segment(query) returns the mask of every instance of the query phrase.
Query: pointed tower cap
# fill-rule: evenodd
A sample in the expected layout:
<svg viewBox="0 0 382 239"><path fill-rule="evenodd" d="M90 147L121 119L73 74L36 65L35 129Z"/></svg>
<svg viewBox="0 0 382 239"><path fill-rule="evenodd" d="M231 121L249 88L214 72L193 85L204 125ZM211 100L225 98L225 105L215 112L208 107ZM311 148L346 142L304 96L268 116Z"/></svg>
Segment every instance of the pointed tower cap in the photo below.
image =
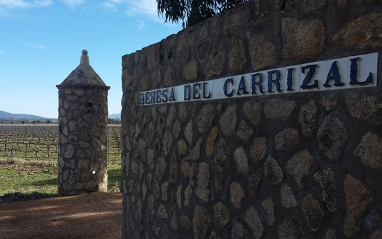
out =
<svg viewBox="0 0 382 239"><path fill-rule="evenodd" d="M84 49L81 56L80 63L60 85L57 85L57 88L68 88L72 87L77 88L99 88L110 89L110 87L106 85L100 77L90 65L89 60L88 51Z"/></svg>

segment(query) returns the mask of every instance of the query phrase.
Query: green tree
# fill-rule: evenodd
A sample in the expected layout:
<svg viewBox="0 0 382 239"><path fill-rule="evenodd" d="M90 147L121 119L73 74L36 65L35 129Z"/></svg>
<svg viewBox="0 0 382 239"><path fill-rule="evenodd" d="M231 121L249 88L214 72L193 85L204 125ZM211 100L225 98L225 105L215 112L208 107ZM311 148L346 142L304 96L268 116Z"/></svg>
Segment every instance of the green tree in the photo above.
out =
<svg viewBox="0 0 382 239"><path fill-rule="evenodd" d="M183 27L188 27L196 24L216 15L217 14L225 12L233 7L238 3L243 2L249 0L157 0L158 14L165 16L165 22L177 22L181 19Z"/></svg>

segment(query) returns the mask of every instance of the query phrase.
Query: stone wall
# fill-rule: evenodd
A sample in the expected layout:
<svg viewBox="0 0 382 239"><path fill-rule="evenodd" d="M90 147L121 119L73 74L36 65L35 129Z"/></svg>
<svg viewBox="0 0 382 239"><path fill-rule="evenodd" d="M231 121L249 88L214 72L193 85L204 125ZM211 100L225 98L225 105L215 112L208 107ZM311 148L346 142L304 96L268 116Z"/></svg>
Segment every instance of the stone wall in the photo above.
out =
<svg viewBox="0 0 382 239"><path fill-rule="evenodd" d="M382 238L382 179L382 100L381 87L289 94L277 94L259 97L148 106L139 106L139 92L154 89L291 65L368 53L378 52L380 63L382 51L382 2L378 0L339 0L335 1L317 0L266 0L243 3L228 13L215 17L132 54L123 56L122 144L123 200L123 238L375 238ZM378 63L378 84L381 85L381 67Z"/></svg>

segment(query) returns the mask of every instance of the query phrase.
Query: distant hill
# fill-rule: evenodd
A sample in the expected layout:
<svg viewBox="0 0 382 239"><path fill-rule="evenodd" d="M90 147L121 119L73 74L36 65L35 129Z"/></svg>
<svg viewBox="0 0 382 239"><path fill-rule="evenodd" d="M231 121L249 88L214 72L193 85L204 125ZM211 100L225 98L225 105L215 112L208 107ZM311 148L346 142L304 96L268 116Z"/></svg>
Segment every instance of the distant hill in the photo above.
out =
<svg viewBox="0 0 382 239"><path fill-rule="evenodd" d="M108 118L113 119L119 119L120 120L121 119L121 115L119 114L110 114L108 117Z"/></svg>
<svg viewBox="0 0 382 239"><path fill-rule="evenodd" d="M0 119L11 119L9 118L20 120L24 119L29 120L58 120L56 119L46 118L41 116L26 114L15 114L3 111L0 110ZM108 117L108 118L113 119L121 119L121 115L119 114L110 114Z"/></svg>
<svg viewBox="0 0 382 239"><path fill-rule="evenodd" d="M47 119L47 118L39 116L27 114L15 114L3 111L0 110L0 118L4 118L5 119L9 118L18 119L27 119L31 120L36 119Z"/></svg>

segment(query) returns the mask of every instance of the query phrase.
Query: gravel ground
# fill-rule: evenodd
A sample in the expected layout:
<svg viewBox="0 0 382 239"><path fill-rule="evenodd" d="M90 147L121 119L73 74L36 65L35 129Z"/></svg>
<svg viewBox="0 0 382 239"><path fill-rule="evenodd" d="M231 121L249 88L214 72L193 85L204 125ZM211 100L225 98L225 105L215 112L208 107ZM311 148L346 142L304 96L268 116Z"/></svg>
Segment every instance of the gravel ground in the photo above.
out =
<svg viewBox="0 0 382 239"><path fill-rule="evenodd" d="M21 238L25 239L62 238L73 238L112 239L121 238L122 202L122 193L92 193L69 197L59 197L38 199L26 201L9 202L0 202L0 238L5 239L15 239Z"/></svg>

